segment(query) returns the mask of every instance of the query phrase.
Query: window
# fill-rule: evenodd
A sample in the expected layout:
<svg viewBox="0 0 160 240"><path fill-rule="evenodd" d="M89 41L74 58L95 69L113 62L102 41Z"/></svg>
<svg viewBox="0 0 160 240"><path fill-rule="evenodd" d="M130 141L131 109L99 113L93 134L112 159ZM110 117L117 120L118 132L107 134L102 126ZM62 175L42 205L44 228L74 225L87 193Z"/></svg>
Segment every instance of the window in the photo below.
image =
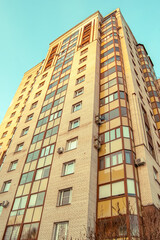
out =
<svg viewBox="0 0 160 240"><path fill-rule="evenodd" d="M82 94L83 94L84 90L84 88L79 88L81 89L76 90L74 96L76 97Z"/></svg>
<svg viewBox="0 0 160 240"><path fill-rule="evenodd" d="M84 49L83 51L81 51L80 55L82 55L86 53L87 51L88 53L88 48Z"/></svg>
<svg viewBox="0 0 160 240"><path fill-rule="evenodd" d="M26 162L30 162L35 160L38 159L39 154L40 150L37 150L33 152L28 154L28 156Z"/></svg>
<svg viewBox="0 0 160 240"><path fill-rule="evenodd" d="M3 133L1 138L3 138L7 136L7 131Z"/></svg>
<svg viewBox="0 0 160 240"><path fill-rule="evenodd" d="M82 71L86 70L86 65L82 66L81 68L79 68L77 73L81 73Z"/></svg>
<svg viewBox="0 0 160 240"><path fill-rule="evenodd" d="M29 75L27 79L30 79L32 76L33 75Z"/></svg>
<svg viewBox="0 0 160 240"><path fill-rule="evenodd" d="M67 84L57 89L57 93L55 94L58 94L66 90L67 88Z"/></svg>
<svg viewBox="0 0 160 240"><path fill-rule="evenodd" d="M58 126L56 126L52 128L48 130L47 130L45 138L47 138L56 134L57 134L58 130Z"/></svg>
<svg viewBox="0 0 160 240"><path fill-rule="evenodd" d="M35 178L35 180L37 180L41 179L46 178L49 176L50 166L42 168L38 170L37 170Z"/></svg>
<svg viewBox="0 0 160 240"><path fill-rule="evenodd" d="M134 180L130 179L127 179L127 184L128 194L131 195L135 195L135 189Z"/></svg>
<svg viewBox="0 0 160 240"><path fill-rule="evenodd" d="M80 64L86 61L87 60L87 56L84 57L79 60L79 64Z"/></svg>
<svg viewBox="0 0 160 240"><path fill-rule="evenodd" d="M55 91L52 92L47 95L46 94L45 100L47 100L54 96L55 95Z"/></svg>
<svg viewBox="0 0 160 240"><path fill-rule="evenodd" d="M35 98L41 95L41 91L40 91L35 94Z"/></svg>
<svg viewBox="0 0 160 240"><path fill-rule="evenodd" d="M153 167L153 169L154 179L158 181L159 177L158 175L158 171Z"/></svg>
<svg viewBox="0 0 160 240"><path fill-rule="evenodd" d="M64 63L64 65L72 61L73 59L73 57L71 57L67 59Z"/></svg>
<svg viewBox="0 0 160 240"><path fill-rule="evenodd" d="M33 137L32 143L35 143L42 140L44 136L44 132L42 132L38 134Z"/></svg>
<svg viewBox="0 0 160 240"><path fill-rule="evenodd" d="M45 78L48 74L49 73L44 73L46 74L43 74L41 79Z"/></svg>
<svg viewBox="0 0 160 240"><path fill-rule="evenodd" d="M64 103L64 96L54 101L53 107L54 107L62 103L63 101Z"/></svg>
<svg viewBox="0 0 160 240"><path fill-rule="evenodd" d="M45 192L41 192L36 194L31 195L29 203L29 207L33 207L43 205L44 200Z"/></svg>
<svg viewBox="0 0 160 240"><path fill-rule="evenodd" d="M80 118L70 121L69 128L70 130L75 128L79 127L80 123Z"/></svg>
<svg viewBox="0 0 160 240"><path fill-rule="evenodd" d="M20 228L21 227L17 225L15 226L8 226L6 230L5 237L4 235L4 240L13 239L17 239L18 237L19 232Z"/></svg>
<svg viewBox="0 0 160 240"><path fill-rule="evenodd" d="M31 106L30 110L34 108L36 108L38 101L36 102L34 102Z"/></svg>
<svg viewBox="0 0 160 240"><path fill-rule="evenodd" d="M68 226L68 222L61 222L59 223L55 223L54 226L54 238L52 239L57 240L61 240L59 239L67 240Z"/></svg>
<svg viewBox="0 0 160 240"><path fill-rule="evenodd" d="M81 102L74 104L72 107L72 111L75 112L81 109L82 107L82 102Z"/></svg>
<svg viewBox="0 0 160 240"><path fill-rule="evenodd" d="M131 158L132 160L131 151L127 150L129 151L125 150L125 156L126 162L127 164L131 164Z"/></svg>
<svg viewBox="0 0 160 240"><path fill-rule="evenodd" d="M104 143L111 141L112 141L121 137L120 130L120 128L115 128L117 129L114 129L104 133L105 134L100 135L104 138L103 141L104 142L106 142Z"/></svg>
<svg viewBox="0 0 160 240"><path fill-rule="evenodd" d="M70 174L74 173L74 169L75 161L71 161L63 164L63 169L62 176L70 175Z"/></svg>
<svg viewBox="0 0 160 240"><path fill-rule="evenodd" d="M58 84L58 80L56 81L51 84L50 84L48 89L50 89L57 85Z"/></svg>
<svg viewBox="0 0 160 240"><path fill-rule="evenodd" d="M9 181L4 182L4 184L3 184L1 192L8 192L11 184L11 180Z"/></svg>
<svg viewBox="0 0 160 240"><path fill-rule="evenodd" d="M44 118L39 120L37 124L37 128L47 123L48 119L48 116Z"/></svg>
<svg viewBox="0 0 160 240"><path fill-rule="evenodd" d="M63 110L60 110L50 115L50 117L49 121L55 120L56 119L60 117L61 117L62 111Z"/></svg>
<svg viewBox="0 0 160 240"><path fill-rule="evenodd" d="M25 88L23 89L22 89L21 93L25 92L26 88Z"/></svg>
<svg viewBox="0 0 160 240"><path fill-rule="evenodd" d="M102 79L110 75L116 71L115 67L113 67L108 70L102 73L101 74L101 79ZM118 67L117 65L117 69L118 71Z"/></svg>
<svg viewBox="0 0 160 240"><path fill-rule="evenodd" d="M24 196L26 197L19 197L15 199L14 204L12 210L24 209L26 205L27 199L28 196Z"/></svg>
<svg viewBox="0 0 160 240"><path fill-rule="evenodd" d="M124 194L124 181L118 181L120 182L113 183L112 186L112 196L116 196L119 195Z"/></svg>
<svg viewBox="0 0 160 240"><path fill-rule="evenodd" d="M15 152L18 152L22 150L23 148L24 143L21 143L17 145Z"/></svg>
<svg viewBox="0 0 160 240"><path fill-rule="evenodd" d="M67 189L61 190L59 192L58 206L61 206L66 205L71 203L72 188Z"/></svg>
<svg viewBox="0 0 160 240"><path fill-rule="evenodd" d="M109 184L101 186L99 188L99 199L106 198L111 196L111 185Z"/></svg>
<svg viewBox="0 0 160 240"><path fill-rule="evenodd" d="M18 161L19 160L16 160L12 162L11 161L8 171L12 171L16 169Z"/></svg>
<svg viewBox="0 0 160 240"><path fill-rule="evenodd" d="M22 99L23 95L21 95L20 97L19 95L18 101Z"/></svg>
<svg viewBox="0 0 160 240"><path fill-rule="evenodd" d="M78 138L75 138L67 141L66 149L67 151L72 150L76 148L77 148Z"/></svg>
<svg viewBox="0 0 160 240"><path fill-rule="evenodd" d="M2 148L2 144L4 143L0 143L0 150Z"/></svg>
<svg viewBox="0 0 160 240"><path fill-rule="evenodd" d="M53 144L51 145L50 145L46 147L42 148L41 154L40 157L48 156L49 155L53 153L54 149L54 144Z"/></svg>
<svg viewBox="0 0 160 240"><path fill-rule="evenodd" d="M128 138L130 138L129 129L129 127L123 126L123 137Z"/></svg>
<svg viewBox="0 0 160 240"><path fill-rule="evenodd" d="M26 122L32 120L34 114L33 113L29 115L28 115L26 119Z"/></svg>
<svg viewBox="0 0 160 240"><path fill-rule="evenodd" d="M64 76L65 77L60 78L59 84L60 83L68 79L69 79L70 75L71 74L68 74Z"/></svg>
<svg viewBox="0 0 160 240"><path fill-rule="evenodd" d="M42 87L45 83L45 81L44 81L40 83L38 87L38 88Z"/></svg>
<svg viewBox="0 0 160 240"><path fill-rule="evenodd" d="M32 239L37 239L37 236L39 223L33 223L31 224L24 224L23 227L21 239L23 239L27 240L30 235Z"/></svg>
<svg viewBox="0 0 160 240"><path fill-rule="evenodd" d="M32 182L33 177L34 173L34 171L30 171L32 172L28 172L22 175L20 183L20 185L25 184L31 182Z"/></svg>
<svg viewBox="0 0 160 240"><path fill-rule="evenodd" d="M19 104L19 103L15 105L14 109L18 108Z"/></svg>
<svg viewBox="0 0 160 240"><path fill-rule="evenodd" d="M70 68L71 70L71 65L69 65L69 66L65 68L62 70L62 74L69 70Z"/></svg>
<svg viewBox="0 0 160 240"><path fill-rule="evenodd" d="M42 113L48 110L52 107L52 103L50 103L42 107L41 113Z"/></svg>
<svg viewBox="0 0 160 240"><path fill-rule="evenodd" d="M76 84L80 84L81 82L85 81L85 75L77 79L76 80Z"/></svg>
<svg viewBox="0 0 160 240"><path fill-rule="evenodd" d="M102 114L102 119L106 121L112 120L113 119L119 117L119 108L118 108L111 110L111 111L104 114Z"/></svg>
<svg viewBox="0 0 160 240"><path fill-rule="evenodd" d="M29 130L29 127L28 127L24 129L23 128L21 135L22 136L28 135L27 134Z"/></svg>

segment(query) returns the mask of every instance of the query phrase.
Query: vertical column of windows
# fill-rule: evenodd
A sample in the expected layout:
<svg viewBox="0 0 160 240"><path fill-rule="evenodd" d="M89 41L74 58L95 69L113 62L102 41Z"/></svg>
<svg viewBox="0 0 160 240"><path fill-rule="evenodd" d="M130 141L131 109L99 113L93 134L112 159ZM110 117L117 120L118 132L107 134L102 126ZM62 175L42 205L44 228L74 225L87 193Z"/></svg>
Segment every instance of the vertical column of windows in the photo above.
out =
<svg viewBox="0 0 160 240"><path fill-rule="evenodd" d="M154 82L156 80L154 71L153 67L151 63L151 61L146 52L143 46L144 45L139 44L137 47L138 52L139 56L143 71L147 87L147 88L149 95L151 103L151 105L153 110L154 118L159 132L160 134L160 104L159 102L160 100L158 95L156 89Z"/></svg>
<svg viewBox="0 0 160 240"><path fill-rule="evenodd" d="M134 164L133 141L127 91L125 80L121 50L117 32L117 25L115 16L112 15L102 23L101 30L101 43L100 88L100 112L102 123L99 130L101 142L101 148L99 152L98 190L98 202L97 219L104 219L108 218L113 222L118 214L119 208L121 213L127 216L129 206L129 202L134 203L135 210L137 214L136 184L134 172ZM125 217L126 221L130 218Z"/></svg>

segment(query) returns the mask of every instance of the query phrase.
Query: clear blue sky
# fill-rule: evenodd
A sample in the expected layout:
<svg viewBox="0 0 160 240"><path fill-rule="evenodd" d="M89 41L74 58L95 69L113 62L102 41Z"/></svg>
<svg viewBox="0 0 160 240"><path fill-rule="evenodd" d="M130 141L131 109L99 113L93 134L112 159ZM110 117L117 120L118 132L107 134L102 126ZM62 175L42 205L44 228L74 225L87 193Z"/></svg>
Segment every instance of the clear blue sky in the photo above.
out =
<svg viewBox="0 0 160 240"><path fill-rule="evenodd" d="M48 51L49 43L58 37L93 13L99 10L104 17L112 11L119 7L123 15L130 27L138 42L144 44L154 64L157 77L160 77L160 49L159 45L160 39L160 15L159 11L160 7L160 0L155 0L151 1L147 0L136 0L132 1L126 0L70 0L66 1L62 0L29 0L25 1L21 0L0 0L0 81L0 122L1 122L21 81L24 73L31 68L44 59Z"/></svg>

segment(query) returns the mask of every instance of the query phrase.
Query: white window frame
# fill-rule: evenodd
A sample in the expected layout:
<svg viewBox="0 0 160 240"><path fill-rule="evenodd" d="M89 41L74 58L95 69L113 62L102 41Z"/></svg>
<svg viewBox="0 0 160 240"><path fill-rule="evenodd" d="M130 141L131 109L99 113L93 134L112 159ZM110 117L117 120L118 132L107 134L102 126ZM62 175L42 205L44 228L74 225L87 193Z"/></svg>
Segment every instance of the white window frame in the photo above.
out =
<svg viewBox="0 0 160 240"><path fill-rule="evenodd" d="M53 239L51 240L61 240L59 239L67 240L68 232L68 228L69 222L65 221L67 222L62 222L56 223L54 224L54 228ZM59 228L64 227L64 235L61 236L60 233L61 229Z"/></svg>
<svg viewBox="0 0 160 240"><path fill-rule="evenodd" d="M80 126L80 118L76 118L78 119L75 119L71 121L70 120L69 129L70 130L74 129Z"/></svg>
<svg viewBox="0 0 160 240"><path fill-rule="evenodd" d="M83 87L75 91L74 96L75 97L77 97L83 94L84 92L84 88Z"/></svg>
<svg viewBox="0 0 160 240"><path fill-rule="evenodd" d="M72 161L68 162L67 162L63 164L62 175L62 176L66 176L74 173L75 164L75 160ZM71 165L71 170L70 168Z"/></svg>
<svg viewBox="0 0 160 240"><path fill-rule="evenodd" d="M76 138L75 138L68 140L67 139L66 150L69 151L77 148L78 138L77 136Z"/></svg>

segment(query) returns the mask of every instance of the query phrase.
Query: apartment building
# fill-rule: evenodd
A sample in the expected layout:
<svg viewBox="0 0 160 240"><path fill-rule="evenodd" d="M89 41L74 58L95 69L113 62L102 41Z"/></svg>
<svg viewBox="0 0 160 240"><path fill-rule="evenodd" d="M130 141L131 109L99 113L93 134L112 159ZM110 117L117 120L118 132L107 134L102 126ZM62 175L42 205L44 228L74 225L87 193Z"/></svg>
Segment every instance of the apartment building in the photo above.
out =
<svg viewBox="0 0 160 240"><path fill-rule="evenodd" d="M152 62L144 46L137 42L119 9L117 9L104 17L98 11L50 43L46 58L34 67L25 73L23 78L0 126L0 205L0 239L36 239L40 240L49 239L55 240L66 239L86 239L86 235L93 232L102 236L102 223L106 226L104 233L106 239L111 239L108 234L112 233L112 238L120 239L124 236L130 239L141 239L141 217L142 207L152 207L158 210L160 203L160 105L155 83L156 79Z"/></svg>

